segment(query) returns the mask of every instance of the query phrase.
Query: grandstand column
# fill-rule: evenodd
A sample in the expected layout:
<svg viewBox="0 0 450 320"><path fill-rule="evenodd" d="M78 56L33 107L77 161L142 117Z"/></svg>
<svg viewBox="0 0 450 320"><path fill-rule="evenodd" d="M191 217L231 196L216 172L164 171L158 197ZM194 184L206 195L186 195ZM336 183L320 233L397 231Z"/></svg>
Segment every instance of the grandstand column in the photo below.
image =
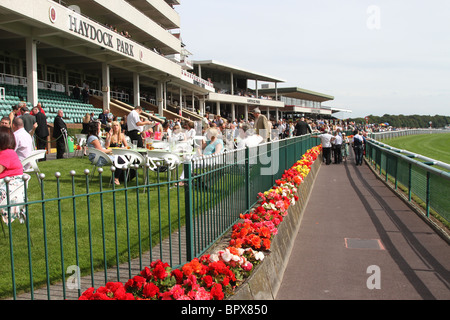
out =
<svg viewBox="0 0 450 320"><path fill-rule="evenodd" d="M38 87L37 64L37 55L36 40L30 37L26 38L26 59L27 81L27 101L31 103L32 106L36 106L38 101Z"/></svg>
<svg viewBox="0 0 450 320"><path fill-rule="evenodd" d="M160 81L158 81L157 89L156 90L156 94L158 110L158 114L162 116L163 114L163 83Z"/></svg>
<svg viewBox="0 0 450 320"><path fill-rule="evenodd" d="M236 117L236 113L235 111L236 107L234 103L232 103L231 108L231 112L232 122Z"/></svg>
<svg viewBox="0 0 450 320"><path fill-rule="evenodd" d="M183 98L182 89L180 86L179 91L179 103L180 111L182 111L183 107Z"/></svg>
<svg viewBox="0 0 450 320"><path fill-rule="evenodd" d="M246 103L244 113L244 118L245 122L248 122L248 106Z"/></svg>
<svg viewBox="0 0 450 320"><path fill-rule="evenodd" d="M106 110L110 108L110 74L109 65L105 63L102 63L102 82L103 102L103 110Z"/></svg>
<svg viewBox="0 0 450 320"><path fill-rule="evenodd" d="M221 115L220 112L220 103L218 100L216 103L216 115Z"/></svg>
<svg viewBox="0 0 450 320"><path fill-rule="evenodd" d="M133 87L134 101L134 105L135 107L140 105L140 79L139 74L135 72L134 74L133 72Z"/></svg>

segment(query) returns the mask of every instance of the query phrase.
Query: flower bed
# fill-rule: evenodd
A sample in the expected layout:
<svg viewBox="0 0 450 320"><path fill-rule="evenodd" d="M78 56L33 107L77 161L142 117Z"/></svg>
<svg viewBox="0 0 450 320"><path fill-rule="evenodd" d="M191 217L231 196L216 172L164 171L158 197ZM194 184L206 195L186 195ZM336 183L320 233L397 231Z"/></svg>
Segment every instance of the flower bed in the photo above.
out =
<svg viewBox="0 0 450 320"><path fill-rule="evenodd" d="M278 227L288 213L288 209L298 201L297 188L309 173L312 165L322 150L320 145L307 151L291 168L287 170L271 189L259 194L258 205L251 209L249 213L240 215L242 221L232 227L231 239L228 247L213 254L206 254L189 262L177 269L172 269L168 264L158 260L146 267L137 275L124 284L120 282L109 282L104 286L97 288L89 288L80 296L79 300L223 300L233 295L236 289L248 279L257 265L263 261L278 231Z"/></svg>

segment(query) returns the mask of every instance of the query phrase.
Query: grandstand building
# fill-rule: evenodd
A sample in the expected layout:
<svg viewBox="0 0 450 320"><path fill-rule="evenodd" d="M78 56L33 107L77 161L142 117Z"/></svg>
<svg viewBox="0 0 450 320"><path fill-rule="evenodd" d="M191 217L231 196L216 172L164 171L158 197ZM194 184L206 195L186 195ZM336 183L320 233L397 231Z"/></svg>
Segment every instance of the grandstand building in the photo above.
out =
<svg viewBox="0 0 450 320"><path fill-rule="evenodd" d="M67 124L79 124L86 112L100 113L104 109L109 109L119 117L129 112L134 105L141 105L158 121L177 116L169 104L174 103L178 108L182 108L187 94L192 101L203 101L203 97L214 90L212 84L191 73L192 66L188 62L179 32L180 18L173 6L180 4L178 0L119 0L115 1L101 0L66 0L62 1L40 0L8 1L0 0L0 87L4 87L1 113L10 113L12 104L23 100L32 107L41 101L50 123L59 108L64 109ZM89 86L89 98L85 101L73 98L72 90L77 85L81 88Z"/></svg>
<svg viewBox="0 0 450 320"><path fill-rule="evenodd" d="M265 85L258 91L263 96L275 98L284 103L284 107L280 109L281 117L294 120L299 117L304 116L315 118L332 118L336 113L343 112L349 113L351 110L325 106L323 103L334 100L334 97L330 95L309 90L297 87L288 87L278 88L270 87L270 85Z"/></svg>
<svg viewBox="0 0 450 320"><path fill-rule="evenodd" d="M209 92L206 98L205 107L205 111L230 119L241 119L248 120L248 115L251 110L257 106L268 115L272 112L275 116L272 120L278 117L280 109L284 109L284 103L278 100L276 93L276 89L279 83L285 82L284 80L259 73L250 71L213 60L206 60L202 61L194 61L194 73L212 82L216 92ZM260 95L258 89L260 82L272 84L275 88L275 96L271 97ZM250 82L254 82L254 89L249 88Z"/></svg>
<svg viewBox="0 0 450 320"><path fill-rule="evenodd" d="M28 0L18 1L0 0L0 113L3 117L11 112L11 106L23 100L31 107L40 102L46 112L48 123L52 124L58 110L63 109L67 126L80 128L83 116L87 113L99 114L107 108L118 117L128 114L134 106L141 105L148 116L158 121L177 118L193 121L200 120L203 113L218 114L229 119L248 119L252 109L257 106L272 120L306 114L331 115L335 110L320 105L325 101L334 100L331 96L297 88L278 88L285 80L212 60L191 61L180 34L180 18L174 7L180 4L179 0L54 0ZM74 90L77 86L81 89L86 88L89 94L86 99L74 96Z"/></svg>

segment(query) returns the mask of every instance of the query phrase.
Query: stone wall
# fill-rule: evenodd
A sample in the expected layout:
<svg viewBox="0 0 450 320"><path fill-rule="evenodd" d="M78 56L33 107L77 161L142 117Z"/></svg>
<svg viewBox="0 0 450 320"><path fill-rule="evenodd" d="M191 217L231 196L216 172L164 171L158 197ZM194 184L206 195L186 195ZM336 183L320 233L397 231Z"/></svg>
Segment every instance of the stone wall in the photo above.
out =
<svg viewBox="0 0 450 320"><path fill-rule="evenodd" d="M236 291L236 293L228 300L271 300L275 299L283 278L284 273L300 226L304 211L322 162L322 156L319 156L312 166L310 172L298 188L297 196L300 198L294 205L289 207L288 214L283 220L278 229L278 233L273 239L270 252L266 255L262 263L257 266L251 276Z"/></svg>

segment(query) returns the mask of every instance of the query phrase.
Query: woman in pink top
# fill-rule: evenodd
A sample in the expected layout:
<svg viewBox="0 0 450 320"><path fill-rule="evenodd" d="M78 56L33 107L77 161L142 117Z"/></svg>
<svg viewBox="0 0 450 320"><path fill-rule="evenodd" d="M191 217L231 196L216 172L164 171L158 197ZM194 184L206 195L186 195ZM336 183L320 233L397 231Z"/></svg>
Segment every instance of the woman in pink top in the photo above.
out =
<svg viewBox="0 0 450 320"><path fill-rule="evenodd" d="M11 177L21 175L23 174L23 167L21 162L19 159L17 154L14 150L15 146L15 140L14 135L10 129L5 127L0 127L0 180L7 176Z"/></svg>

